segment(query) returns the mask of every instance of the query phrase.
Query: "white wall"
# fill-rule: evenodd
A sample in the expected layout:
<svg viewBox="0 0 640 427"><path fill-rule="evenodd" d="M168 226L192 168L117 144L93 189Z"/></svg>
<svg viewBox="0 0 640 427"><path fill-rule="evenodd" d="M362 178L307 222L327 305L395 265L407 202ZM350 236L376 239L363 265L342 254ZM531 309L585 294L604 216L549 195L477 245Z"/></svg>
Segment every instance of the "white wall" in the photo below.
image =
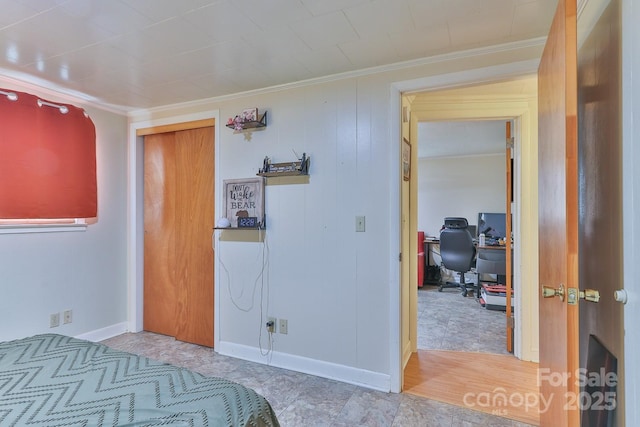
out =
<svg viewBox="0 0 640 427"><path fill-rule="evenodd" d="M0 79L0 86L38 95L50 100L69 103L85 108L95 124L97 137L96 146L98 190L98 222L83 232L0 234L0 341L42 333L54 332L70 335L80 335L123 324L126 320L126 179L126 117L92 108L72 99L59 97L51 93ZM49 329L49 314L73 309L73 323Z"/></svg>
<svg viewBox="0 0 640 427"><path fill-rule="evenodd" d="M311 157L310 178L307 184L267 185L265 201L267 229L268 265L263 278L259 276L261 264L261 243L217 241L216 284L220 292L216 304L220 318L217 350L223 353L387 390L391 388L392 376L398 374L392 355L399 351L398 332L392 327L391 316L399 317L399 277L389 273L398 269L399 223L392 220L399 212L399 187L400 96L391 100L392 87L395 83L447 73L538 58L540 45L522 50L501 50L486 54L444 58L425 65L245 95L232 99L217 99L147 111L133 112L131 124L168 119L206 111L218 111L223 122L244 109L254 107L268 111L269 123L266 129L252 133L248 139L224 127L220 129L216 189L219 198L222 179L254 177L266 154L275 162L294 160L292 149L299 153L305 152ZM264 331L266 316L288 319L288 335L275 334L272 354L265 355L268 344ZM355 215L366 216L366 233L355 233ZM216 216L221 216L222 203L218 198ZM528 65L522 74L533 71ZM395 102L399 111L390 111Z"/></svg>
<svg viewBox="0 0 640 427"><path fill-rule="evenodd" d="M506 212L506 178L505 153L496 155L468 156L437 158L419 158L418 169L418 229L423 231L430 236L438 236L445 217L452 216L465 217L470 225L477 225L477 217L479 212Z"/></svg>

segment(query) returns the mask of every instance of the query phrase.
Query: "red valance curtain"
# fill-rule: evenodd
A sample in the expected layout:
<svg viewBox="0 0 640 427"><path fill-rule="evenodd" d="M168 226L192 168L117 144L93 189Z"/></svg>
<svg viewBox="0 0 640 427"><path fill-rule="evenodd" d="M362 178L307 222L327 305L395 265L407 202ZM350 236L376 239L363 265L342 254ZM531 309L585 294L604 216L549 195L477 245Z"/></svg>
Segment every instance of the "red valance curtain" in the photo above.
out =
<svg viewBox="0 0 640 427"><path fill-rule="evenodd" d="M29 94L0 88L0 219L83 218L97 217L97 196L95 142L95 126L84 110L73 105L50 102Z"/></svg>

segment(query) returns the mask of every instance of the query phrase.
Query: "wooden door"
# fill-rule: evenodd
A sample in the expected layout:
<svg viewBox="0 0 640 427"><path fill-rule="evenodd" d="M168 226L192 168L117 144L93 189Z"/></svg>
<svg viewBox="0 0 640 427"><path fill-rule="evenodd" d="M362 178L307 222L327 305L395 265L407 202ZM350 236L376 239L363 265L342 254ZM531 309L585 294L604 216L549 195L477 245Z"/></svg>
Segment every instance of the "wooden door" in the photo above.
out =
<svg viewBox="0 0 640 427"><path fill-rule="evenodd" d="M539 307L540 359L541 426L579 426L580 414L576 405L567 405L567 398L579 395L579 387L574 378L569 378L579 369L578 305L567 305L565 296L559 296L569 288L578 288L578 176L577 139L577 97L576 0L560 0L543 53L538 71L539 111L539 274L540 286L558 290L558 296L551 298L540 298Z"/></svg>
<svg viewBox="0 0 640 427"><path fill-rule="evenodd" d="M213 324L214 286L212 236L214 225L214 208L213 127L176 132L176 160L178 165L176 192L178 196L176 206L176 283L179 290L177 299L176 316L176 339L213 347Z"/></svg>
<svg viewBox="0 0 640 427"><path fill-rule="evenodd" d="M175 255L176 217L175 212L176 184L175 137L173 132L145 136L144 141L144 255L143 326L145 330L175 337L176 325L175 320L177 291L176 286Z"/></svg>
<svg viewBox="0 0 640 427"><path fill-rule="evenodd" d="M144 172L145 213L144 218L145 237L144 248L144 329L150 331L172 336L180 340L213 347L213 252L211 241L214 217L213 127L145 135Z"/></svg>
<svg viewBox="0 0 640 427"><path fill-rule="evenodd" d="M543 401L550 404L541 414L541 425L566 426L605 426L624 425L623 383L617 383L623 376L623 315L621 306L613 300L613 291L622 287L622 213L621 73L620 8L618 0L588 3L591 10L583 11L581 27L579 52L575 1L561 0L539 69L539 132L540 280L549 290L564 287L564 300L558 296L540 299L540 382ZM597 341L600 354L594 354L592 346Z"/></svg>

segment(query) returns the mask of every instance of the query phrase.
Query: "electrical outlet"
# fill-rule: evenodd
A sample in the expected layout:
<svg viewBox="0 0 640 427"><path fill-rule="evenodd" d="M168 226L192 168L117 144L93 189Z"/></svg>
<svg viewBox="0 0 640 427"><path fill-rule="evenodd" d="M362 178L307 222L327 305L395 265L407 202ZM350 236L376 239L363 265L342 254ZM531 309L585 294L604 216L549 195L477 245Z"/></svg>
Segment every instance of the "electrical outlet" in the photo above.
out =
<svg viewBox="0 0 640 427"><path fill-rule="evenodd" d="M273 317L268 317L267 320L266 324L266 328L269 333L275 333L276 331L276 327L277 319Z"/></svg>
<svg viewBox="0 0 640 427"><path fill-rule="evenodd" d="M54 313L50 315L50 328L57 327L60 325L60 313Z"/></svg>
<svg viewBox="0 0 640 427"><path fill-rule="evenodd" d="M65 310L63 313L63 323L66 324L72 323L72 310Z"/></svg>
<svg viewBox="0 0 640 427"><path fill-rule="evenodd" d="M287 334L288 332L288 321L285 319L280 319L279 322L278 328L280 333L283 334Z"/></svg>

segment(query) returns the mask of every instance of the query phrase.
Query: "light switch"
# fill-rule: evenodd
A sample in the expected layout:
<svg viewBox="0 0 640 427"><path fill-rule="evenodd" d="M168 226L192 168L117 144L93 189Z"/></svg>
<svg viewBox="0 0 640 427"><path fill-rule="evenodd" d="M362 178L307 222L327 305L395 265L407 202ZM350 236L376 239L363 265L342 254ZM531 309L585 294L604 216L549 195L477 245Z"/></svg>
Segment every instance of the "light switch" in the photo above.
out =
<svg viewBox="0 0 640 427"><path fill-rule="evenodd" d="M356 216L356 232L365 232L365 216Z"/></svg>

